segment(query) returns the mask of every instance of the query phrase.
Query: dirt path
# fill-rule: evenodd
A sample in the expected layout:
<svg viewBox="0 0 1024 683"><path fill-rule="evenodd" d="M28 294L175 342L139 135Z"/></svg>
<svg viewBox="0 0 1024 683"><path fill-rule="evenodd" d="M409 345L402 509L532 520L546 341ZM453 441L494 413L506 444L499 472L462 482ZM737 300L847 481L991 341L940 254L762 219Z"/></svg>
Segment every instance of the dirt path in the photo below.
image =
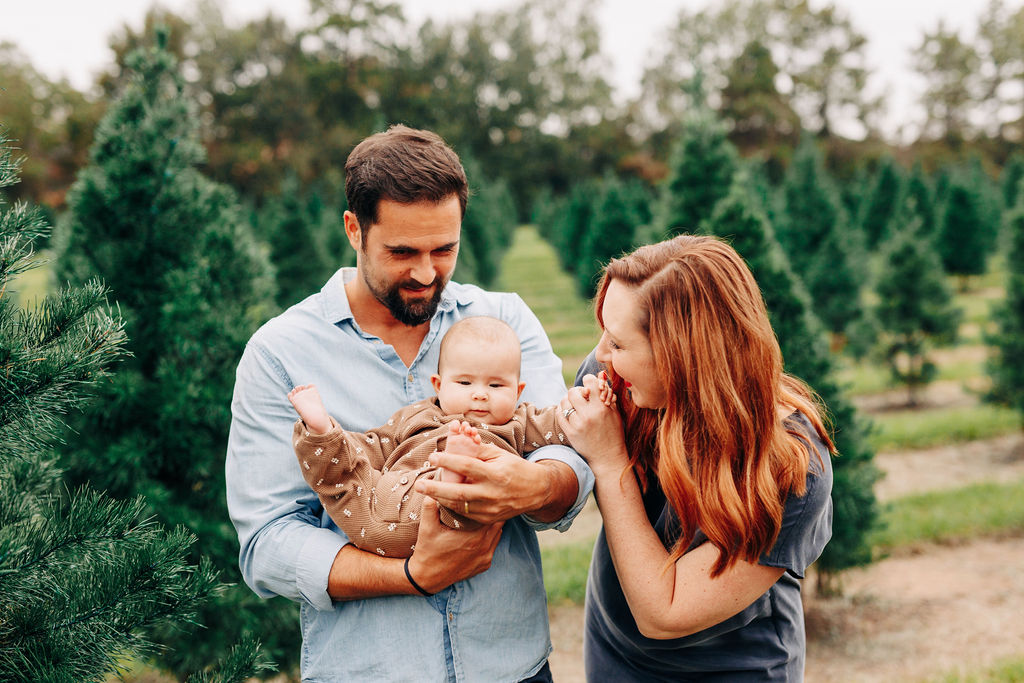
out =
<svg viewBox="0 0 1024 683"><path fill-rule="evenodd" d="M1024 655L1024 537L981 540L954 546L932 546L923 552L892 557L844 574L844 597L836 600L806 596L808 651L806 678L807 682L843 682L920 681L958 670L975 673L1003 658ZM880 500L985 481L1024 481L1024 436L1011 436L925 450L877 454L876 463L886 475L875 488ZM560 606L550 609L554 653L550 662L558 683L582 683L582 606ZM568 534L541 534L542 544L555 544L592 538L600 524L599 513L590 505ZM806 580L805 591L814 584Z"/></svg>

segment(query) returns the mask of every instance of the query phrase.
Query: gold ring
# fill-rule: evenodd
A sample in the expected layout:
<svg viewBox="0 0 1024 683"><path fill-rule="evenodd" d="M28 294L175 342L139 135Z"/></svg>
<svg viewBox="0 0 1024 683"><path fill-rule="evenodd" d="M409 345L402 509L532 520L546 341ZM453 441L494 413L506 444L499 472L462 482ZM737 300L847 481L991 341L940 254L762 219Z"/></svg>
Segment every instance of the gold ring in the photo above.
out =
<svg viewBox="0 0 1024 683"><path fill-rule="evenodd" d="M468 501L464 501L464 514L467 515L469 514L469 505Z"/></svg>

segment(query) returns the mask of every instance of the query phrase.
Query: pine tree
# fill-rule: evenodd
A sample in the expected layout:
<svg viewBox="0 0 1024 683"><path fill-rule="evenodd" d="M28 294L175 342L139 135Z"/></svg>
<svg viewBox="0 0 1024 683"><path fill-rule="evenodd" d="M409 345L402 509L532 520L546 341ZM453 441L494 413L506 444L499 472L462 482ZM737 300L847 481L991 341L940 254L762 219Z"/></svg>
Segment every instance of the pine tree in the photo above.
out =
<svg viewBox="0 0 1024 683"><path fill-rule="evenodd" d="M886 358L895 379L908 388L908 405L917 405L919 390L933 379L936 369L928 357L928 351L937 342L952 341L957 331L959 316L939 261L929 242L916 235L918 227L910 227L900 235L894 236L887 246L884 268L876 288L879 300L875 308L875 315L884 331L883 344Z"/></svg>
<svg viewBox="0 0 1024 683"><path fill-rule="evenodd" d="M808 295L797 277L793 274L785 255L776 241L770 225L744 188L737 183L719 204L711 218L702 224L701 231L726 239L747 262L762 291L772 324L780 343L787 372L804 380L817 392L829 411L834 429L834 441L840 456L833 460L834 478L832 497L834 504L833 535L818 563L818 587L824 593L839 593L838 571L871 562L871 551L868 536L878 523L878 507L872 486L880 475L873 462L874 456L866 437L867 427L853 405L843 394L834 377L835 371L821 324L813 313Z"/></svg>
<svg viewBox="0 0 1024 683"><path fill-rule="evenodd" d="M987 337L986 342L995 349L994 357L989 361L988 368L993 384L989 399L1013 407L1021 414L1022 426L1024 428L1024 194L1017 194L1017 206L1010 214L1006 223L1010 245L1007 263L1009 272L1005 300L996 307L993 313L997 331ZM1022 180L1020 192L1024 192L1024 180Z"/></svg>
<svg viewBox="0 0 1024 683"><path fill-rule="evenodd" d="M85 486L69 491L63 487L55 455L64 417L87 403L90 389L124 353L125 340L121 320L110 315L105 306L107 291L97 280L59 290L28 309L20 307L11 280L40 265L32 253L32 242L49 233L40 212L21 204L6 209L0 192L0 347L5 370L0 378L0 573L0 681L104 681L121 669L124 661L153 654L154 645L145 633L159 623L187 627L198 607L218 586L209 562L189 563L194 537L182 528L169 532L145 517L143 499L116 500ZM266 666L256 661L256 645L251 642L233 655L220 672L204 672L205 680L244 681ZM19 168L4 132L0 129L0 190L17 182Z"/></svg>
<svg viewBox="0 0 1024 683"><path fill-rule="evenodd" d="M966 290L967 276L984 273L986 267L988 236L982 222L975 195L971 191L962 181L952 180L948 188L936 246L945 272L961 276L961 288Z"/></svg>
<svg viewBox="0 0 1024 683"><path fill-rule="evenodd" d="M669 163L669 177L662 187L659 209L656 220L664 236L696 231L701 222L710 217L716 203L726 195L732 183L738 167L736 148L728 140L724 126L710 109L701 106L684 120L682 135L673 148Z"/></svg>
<svg viewBox="0 0 1024 683"><path fill-rule="evenodd" d="M516 212L513 199L506 182L488 180L476 162L468 157L463 159L470 185L470 195L462 225L459 261L454 277L458 282L471 282L486 287L492 286L499 274L502 256L511 244L512 235L516 224Z"/></svg>
<svg viewBox="0 0 1024 683"><path fill-rule="evenodd" d="M919 223L914 224L918 235L934 240L937 232L936 201L931 183L919 163L914 166L908 179L906 189L906 198L912 202L914 215L919 219ZM887 231L891 235L900 234L906 227L913 223L908 222L906 214L898 207ZM901 207L904 211L909 204L906 200Z"/></svg>
<svg viewBox="0 0 1024 683"><path fill-rule="evenodd" d="M1009 159L1002 169L1000 180L1004 210L1008 211L1013 209L1017 204L1020 194L1021 185L1024 180L1024 153L1015 152Z"/></svg>
<svg viewBox="0 0 1024 683"><path fill-rule="evenodd" d="M887 238L886 230L893 214L901 204L903 189L903 178L894 160L887 156L882 159L874 176L869 195L865 198L859 222L865 239L865 246L872 251Z"/></svg>
<svg viewBox="0 0 1024 683"><path fill-rule="evenodd" d="M828 330L841 340L847 328L860 317L859 276L854 264L860 248L857 231L849 229L838 192L825 167L822 156L813 138L805 135L798 148L783 183L784 212L779 221L778 239L788 257L791 266L809 289L818 317L825 323Z"/></svg>
<svg viewBox="0 0 1024 683"><path fill-rule="evenodd" d="M641 221L636 209L636 201L629 199L627 187L615 177L610 176L605 178L600 196L597 202L590 228L584 237L579 263L576 274L578 290L583 297L590 298L595 294L598 278L603 267L613 258L620 256L634 247L636 231Z"/></svg>
<svg viewBox="0 0 1024 683"><path fill-rule="evenodd" d="M338 266L329 253L327 246L320 231L320 216L314 213L315 206L305 199L294 174L289 174L282 183L281 192L269 198L257 215L254 227L259 235L270 246L270 259L276 269L277 305L281 308L286 308L319 290Z"/></svg>
<svg viewBox="0 0 1024 683"><path fill-rule="evenodd" d="M594 198L598 190L597 183L593 181L584 181L574 186L571 190L560 218L557 222L555 245L563 269L570 273L576 273L579 264L584 238L590 228L590 224L594 217Z"/></svg>
<svg viewBox="0 0 1024 683"><path fill-rule="evenodd" d="M197 551L209 557L223 577L235 584L201 609L198 621L207 628L189 632L162 628L155 635L165 646L160 663L180 675L199 670L219 658L246 633L264 633L268 651L290 671L300 650L295 605L284 600L262 601L240 583L237 540L227 516L223 470L235 365L251 332L273 312L273 272L230 190L203 177L196 168L203 158L194 104L184 97L182 80L171 55L160 47L136 51L127 62L132 78L98 126L89 164L80 174L69 195L69 217L59 236L59 279L79 284L96 275L106 279L125 321L131 355L82 417L71 422L76 431L64 455L69 477L76 482L89 481L119 497L144 495L148 512L167 525L183 525L198 536Z"/></svg>

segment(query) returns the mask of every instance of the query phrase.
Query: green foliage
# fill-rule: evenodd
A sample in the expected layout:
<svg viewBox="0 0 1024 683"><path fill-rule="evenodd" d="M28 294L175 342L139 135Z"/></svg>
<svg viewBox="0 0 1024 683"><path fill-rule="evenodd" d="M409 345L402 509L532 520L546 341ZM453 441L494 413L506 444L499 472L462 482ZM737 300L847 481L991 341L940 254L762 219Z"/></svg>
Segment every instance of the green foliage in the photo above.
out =
<svg viewBox="0 0 1024 683"><path fill-rule="evenodd" d="M920 221L916 228L919 235L931 239L935 239L937 228L937 221L935 205L936 199L930 180L919 164L915 164L906 184L906 197L903 204L903 209L898 209L895 213L887 231L890 236L903 232L910 223L904 210L908 207L912 207L912 212Z"/></svg>
<svg viewBox="0 0 1024 683"><path fill-rule="evenodd" d="M953 299L937 256L930 246L930 242L917 236L915 230L911 229L892 239L886 253L883 270L876 288L879 301L873 311L885 333L882 343L886 360L896 380L908 388L908 405L917 404L919 390L934 378L937 370L928 357L928 351L934 344L952 341L958 329L960 313L953 305Z"/></svg>
<svg viewBox="0 0 1024 683"><path fill-rule="evenodd" d="M326 212L318 197L304 197L296 177L291 175L286 178L278 195L270 197L256 216L254 228L270 248L270 259L276 270L277 295L276 301L279 308L286 308L318 290L340 264L340 255L333 253L329 239L330 233L345 232L340 210L333 208ZM335 220L324 221L329 217Z"/></svg>
<svg viewBox="0 0 1024 683"><path fill-rule="evenodd" d="M824 165L822 156L813 138L805 135L785 176L782 193L785 210L778 223L778 238L795 272L800 274L812 297L817 315L831 332L841 334L861 315L859 278L855 262L860 248L857 231L849 229L838 193Z"/></svg>
<svg viewBox="0 0 1024 683"><path fill-rule="evenodd" d="M937 246L943 267L947 273L965 276L982 274L985 269L989 241L978 205L977 196L961 181L955 180L949 185L944 206Z"/></svg>
<svg viewBox="0 0 1024 683"><path fill-rule="evenodd" d="M512 235L517 223L517 211L506 182L488 180L477 163L470 158L463 158L470 185L470 197L462 224L459 262L454 278L460 282L471 282L487 288L492 286L499 274L502 256L511 244Z"/></svg>
<svg viewBox="0 0 1024 683"><path fill-rule="evenodd" d="M629 197L629 188L613 176L604 180L602 190L595 207L593 219L585 235L576 272L578 292L585 298L590 298L595 294L598 278L605 264L636 246L635 237L638 226L643 222L636 208L637 202Z"/></svg>
<svg viewBox="0 0 1024 683"><path fill-rule="evenodd" d="M863 204L859 223L865 239L866 245L869 249L874 249L888 237L887 230L890 221L902 202L903 186L904 180L901 172L893 159L887 156L883 158L874 176L870 191Z"/></svg>
<svg viewBox="0 0 1024 683"><path fill-rule="evenodd" d="M702 221L710 217L715 206L729 191L738 167L737 152L727 138L724 126L709 109L701 108L685 117L681 138L675 143L669 163L669 177L662 187L659 210L656 214L656 221L665 236L696 231Z"/></svg>
<svg viewBox="0 0 1024 683"><path fill-rule="evenodd" d="M986 338L986 342L996 349L988 368L993 384L990 398L1012 407L1020 414L1024 426L1024 196L1007 220L1007 229L1011 242L1007 265L1009 271L1006 289L1006 299L995 308L993 315L996 325L996 330Z"/></svg>
<svg viewBox="0 0 1024 683"><path fill-rule="evenodd" d="M553 243L556 248L562 268L571 273L576 273L582 254L583 241L595 216L595 196L599 190L596 182L590 181L573 186L557 224Z"/></svg>
<svg viewBox="0 0 1024 683"><path fill-rule="evenodd" d="M62 455L72 482L89 481L117 496L145 496L148 513L165 524L189 528L199 539L196 547L233 586L203 607L197 619L206 629L195 633L160 627L152 632L162 645L161 664L179 675L199 671L220 660L245 633L265 633L268 650L288 668L293 666L299 649L294 606L281 600L264 602L238 583L237 540L229 522L224 497L223 468L235 364L251 332L273 312L274 275L230 189L204 178L196 168L203 158L193 104L183 94L182 80L170 55L160 47L134 53L128 62L133 71L125 90L100 123L88 166L80 175L70 194L70 216L59 237L58 280L79 283L97 275L106 278L123 317L132 355L111 380L100 387L100 399L71 424L75 431Z"/></svg>
<svg viewBox="0 0 1024 683"><path fill-rule="evenodd" d="M834 378L835 370L820 323L814 315L807 295L798 279L794 275L766 220L743 187L735 183L725 199L719 203L710 219L702 224L702 231L727 239L747 262L762 291L772 324L780 343L787 372L804 380L815 390L830 413L834 430L834 441L840 456L833 460L834 476L832 496L834 505L833 536L818 562L824 576L834 575L839 570L869 562L872 556L867 536L876 524L878 512L873 486L879 475L873 463L874 454L866 438L866 427L853 405L842 393Z"/></svg>
<svg viewBox="0 0 1024 683"><path fill-rule="evenodd" d="M1000 178L1003 206L1006 211L1014 208L1021 197L1021 187L1024 182L1024 153L1016 152L1011 156L1002 170Z"/></svg>
<svg viewBox="0 0 1024 683"><path fill-rule="evenodd" d="M8 287L13 277L39 266L32 253L32 242L49 231L40 213L20 203L7 209L0 193L0 359L5 369L0 375L0 600L0 681L102 681L119 670L121 657L152 654L156 648L146 632L158 625L186 626L218 585L209 561L188 562L196 537L181 528L169 532L143 516L145 502L139 497L119 501L85 487L69 491L63 486L54 453L67 413L87 405L93 385L106 377L111 364L125 356L122 320L112 316L105 306L107 291L96 279L58 290L30 308L22 308ZM0 130L0 190L17 183L19 168L4 133ZM238 675L223 676L222 681L241 681L255 671L256 650L251 648L237 663Z"/></svg>

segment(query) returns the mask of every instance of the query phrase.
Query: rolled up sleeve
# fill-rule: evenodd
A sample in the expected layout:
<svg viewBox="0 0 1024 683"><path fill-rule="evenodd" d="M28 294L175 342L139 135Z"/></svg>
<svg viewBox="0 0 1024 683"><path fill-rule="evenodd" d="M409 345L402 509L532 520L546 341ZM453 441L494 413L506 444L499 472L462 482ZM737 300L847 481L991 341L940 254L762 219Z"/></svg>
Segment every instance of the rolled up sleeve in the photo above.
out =
<svg viewBox="0 0 1024 683"><path fill-rule="evenodd" d="M332 603L327 591L327 581L334 559L348 539L334 528L322 528L323 511L320 502L303 480L290 444L291 426L295 417L286 397L292 382L272 357L255 344L249 343L237 368L225 469L228 510L240 542L239 566L246 584L261 597L281 596L307 604L318 610L332 609Z"/></svg>

